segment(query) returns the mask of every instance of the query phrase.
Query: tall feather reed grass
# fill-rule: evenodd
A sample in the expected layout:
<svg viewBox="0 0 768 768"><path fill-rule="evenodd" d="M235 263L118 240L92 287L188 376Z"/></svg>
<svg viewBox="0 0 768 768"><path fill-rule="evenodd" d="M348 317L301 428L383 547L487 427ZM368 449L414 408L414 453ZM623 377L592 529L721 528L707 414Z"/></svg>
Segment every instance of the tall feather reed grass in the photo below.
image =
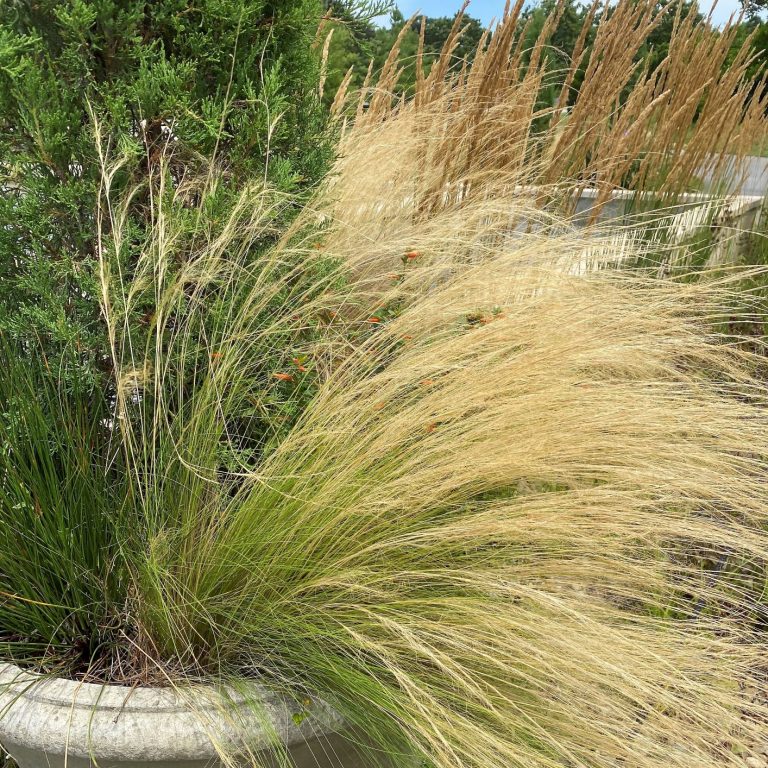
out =
<svg viewBox="0 0 768 768"><path fill-rule="evenodd" d="M220 180L171 187L161 166L148 179L153 217L134 282L122 281L118 268L125 243L124 206L109 187L117 167L105 156L101 202L103 310L113 343L116 412L138 543L123 566L132 576L125 630L136 680L264 680L310 702L319 694L346 717L369 762L442 768L508 766L616 766L700 768L741 764L764 736L767 708L755 694L764 673L763 610L753 587L765 578L768 430L762 358L718 325L731 314L736 280L661 281L641 272L583 267L625 260L615 238L586 237L530 200L511 169L476 165L471 183L486 194L444 193L439 205L425 206L420 190L442 188L442 168L436 161L414 166L429 126L439 135L444 125L408 108L347 140L334 175L267 255L252 263L248 244L268 230L286 200L266 189L246 189L228 220L210 223L201 212ZM275 429L252 450L263 412L294 399L302 406L286 429ZM127 319L149 296L156 306L139 333Z"/></svg>
<svg viewBox="0 0 768 768"><path fill-rule="evenodd" d="M351 117L355 127L348 140L358 141L362 126L378 126L404 111L423 114L424 122L441 121L441 130L425 129L416 120L408 123L423 133L423 147L412 172L417 184L434 184L422 192L427 209L442 198L446 185L470 185L476 171L494 170L514 173L519 183L567 186L574 192L561 200L567 211L585 186L599 190L594 209L599 212L615 189L624 188L670 200L706 181L715 192L737 191L743 181L743 158L766 137L766 79L751 80L747 71L752 60L751 37L736 45L740 20L734 17L720 30L696 17L697 6L685 16L682 3L624 0L608 5L597 0L589 7L572 53L566 70L552 70L552 41L563 13L564 1L557 4L530 48L523 0L507 4L497 25L480 40L471 67L456 61L454 53L463 29L461 12L438 58L425 75L422 70L423 33L416 56L416 85L411 99L400 95L400 81L405 67L399 52L406 25L379 73L369 70L361 88L352 93L350 70L335 97L334 110L344 124ZM656 27L671 18L673 28L667 54L653 69L645 52ZM554 100L546 95L555 87Z"/></svg>

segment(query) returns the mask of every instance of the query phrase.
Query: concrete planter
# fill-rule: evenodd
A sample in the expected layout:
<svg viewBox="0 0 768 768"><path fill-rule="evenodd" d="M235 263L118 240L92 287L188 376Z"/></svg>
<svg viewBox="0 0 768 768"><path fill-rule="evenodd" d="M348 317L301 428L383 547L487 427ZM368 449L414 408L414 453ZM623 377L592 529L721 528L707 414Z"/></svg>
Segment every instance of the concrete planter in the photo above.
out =
<svg viewBox="0 0 768 768"><path fill-rule="evenodd" d="M285 745L296 768L361 768L361 756L342 736L343 720L326 705L316 700L305 706L257 685L248 691L249 699L258 703L259 715L244 704L245 698L233 694L226 704L212 689L201 687L180 693L168 688L134 688L84 683L35 675L8 664L0 664L0 742L21 768L202 768L222 765L214 742L242 754L256 755L258 766L276 765L274 746L276 737ZM247 744L243 744L243 732L247 733Z"/></svg>

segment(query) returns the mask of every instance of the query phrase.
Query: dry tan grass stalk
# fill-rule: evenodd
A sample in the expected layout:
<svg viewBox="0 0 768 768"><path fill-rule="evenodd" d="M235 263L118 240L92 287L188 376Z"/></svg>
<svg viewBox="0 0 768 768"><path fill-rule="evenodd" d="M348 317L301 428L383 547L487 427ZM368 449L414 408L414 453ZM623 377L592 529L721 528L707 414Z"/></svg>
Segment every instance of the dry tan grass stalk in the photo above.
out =
<svg viewBox="0 0 768 768"><path fill-rule="evenodd" d="M459 16L440 56L425 77L418 66L415 97L406 104L394 97L400 72L397 64L400 41L396 42L374 89L368 77L359 95L355 130L362 133L399 117L403 111L423 111L429 120L443 121L444 130L428 132L430 143L424 145L418 171L432 178L436 186L424 204L428 210L441 197L446 185L463 182L477 168L493 164L498 170L525 169L528 183L548 185L577 180L604 190L600 204L620 185L668 196L685 191L696 177L710 173L716 183L738 175L740 168L728 156L744 157L766 132L766 92L745 78L750 58L750 40L745 41L726 66L739 27L734 22L717 31L708 22L696 23L693 12L683 19L680 5L674 0L658 10L655 2L623 0L602 12L593 43L587 48L587 36L600 4L594 3L588 12L555 104L542 103L543 87L552 80L547 57L549 41L564 7L560 4L546 22L530 52L522 48L526 35L520 24L521 2L507 7L498 27L480 41L473 65L464 72L451 66L452 54L461 31ZM652 73L636 57L649 36L666 14L676 14L668 55ZM586 60L586 71L579 93L572 93L577 68ZM360 107L364 100L371 100L367 112ZM334 107L341 114L343 98Z"/></svg>
<svg viewBox="0 0 768 768"><path fill-rule="evenodd" d="M318 93L320 98L323 99L325 84L327 77L328 56L331 42L335 29L331 28L325 38L322 51L321 57L320 74L318 86Z"/></svg>

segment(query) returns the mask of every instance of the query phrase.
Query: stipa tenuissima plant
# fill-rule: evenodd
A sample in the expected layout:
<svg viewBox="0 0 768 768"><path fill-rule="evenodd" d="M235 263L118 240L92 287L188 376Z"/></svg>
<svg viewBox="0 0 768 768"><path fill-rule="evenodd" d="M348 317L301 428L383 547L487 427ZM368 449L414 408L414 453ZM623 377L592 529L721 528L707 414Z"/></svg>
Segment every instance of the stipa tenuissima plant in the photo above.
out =
<svg viewBox="0 0 768 768"><path fill-rule="evenodd" d="M312 700L319 692L346 716L368 759L440 766L735 766L758 743L766 712L752 694L760 679L759 606L750 598L766 557L768 427L764 389L754 374L762 360L715 330L730 301L730 283L663 283L638 274L585 270L585 253L619 260L614 240L587 240L526 204L508 175L475 176L483 194L449 194L427 214L406 187L376 201L347 195L363 180L345 175L363 160L348 153L323 193L265 258L250 264L247 245L284 201L265 190L245 191L230 219L189 235L189 189L156 189L155 222L136 284L123 284L112 267L120 251L120 205L102 206L104 307L115 351L117 410L135 518L145 540L126 566L133 580L126 623L139 674L157 679L264 680ZM389 180L407 177L402 145L361 142L357 151L388 158ZM150 291L158 306L141 331L120 324L137 296ZM296 404L286 422L267 421L287 404ZM164 266L170 257L185 264L172 278Z"/></svg>

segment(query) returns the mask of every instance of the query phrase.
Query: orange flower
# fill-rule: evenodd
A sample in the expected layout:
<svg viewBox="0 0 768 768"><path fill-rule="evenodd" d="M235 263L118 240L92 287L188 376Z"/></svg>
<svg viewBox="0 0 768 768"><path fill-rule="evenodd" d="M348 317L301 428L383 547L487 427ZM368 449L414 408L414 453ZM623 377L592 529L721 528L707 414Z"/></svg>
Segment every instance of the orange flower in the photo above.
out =
<svg viewBox="0 0 768 768"><path fill-rule="evenodd" d="M433 433L437 427L437 423L436 422L432 422L426 425L426 432L429 433Z"/></svg>
<svg viewBox="0 0 768 768"><path fill-rule="evenodd" d="M411 335L403 335L402 338L404 340L410 340L414 337Z"/></svg>
<svg viewBox="0 0 768 768"><path fill-rule="evenodd" d="M425 379L420 382L422 386L431 386L435 383L434 380L430 379Z"/></svg>
<svg viewBox="0 0 768 768"><path fill-rule="evenodd" d="M382 410L385 406L387 404L383 401L379 401L381 402L377 402L374 406L374 409L378 411Z"/></svg>
<svg viewBox="0 0 768 768"><path fill-rule="evenodd" d="M306 367L302 364L300 359L298 358L293 358L292 361L297 368L301 373L306 372Z"/></svg>
<svg viewBox="0 0 768 768"><path fill-rule="evenodd" d="M381 318L380 318L376 316L371 316L367 321L368 323L377 324L382 323Z"/></svg>
<svg viewBox="0 0 768 768"><path fill-rule="evenodd" d="M294 377L290 374L279 372L273 374L273 377L281 381L288 382L292 382Z"/></svg>
<svg viewBox="0 0 768 768"><path fill-rule="evenodd" d="M405 253L405 258L410 261L414 260L418 258L422 255L420 251L416 250L410 250Z"/></svg>
<svg viewBox="0 0 768 768"><path fill-rule="evenodd" d="M401 277L401 275L397 273L388 273L387 277L392 280L399 280Z"/></svg>

